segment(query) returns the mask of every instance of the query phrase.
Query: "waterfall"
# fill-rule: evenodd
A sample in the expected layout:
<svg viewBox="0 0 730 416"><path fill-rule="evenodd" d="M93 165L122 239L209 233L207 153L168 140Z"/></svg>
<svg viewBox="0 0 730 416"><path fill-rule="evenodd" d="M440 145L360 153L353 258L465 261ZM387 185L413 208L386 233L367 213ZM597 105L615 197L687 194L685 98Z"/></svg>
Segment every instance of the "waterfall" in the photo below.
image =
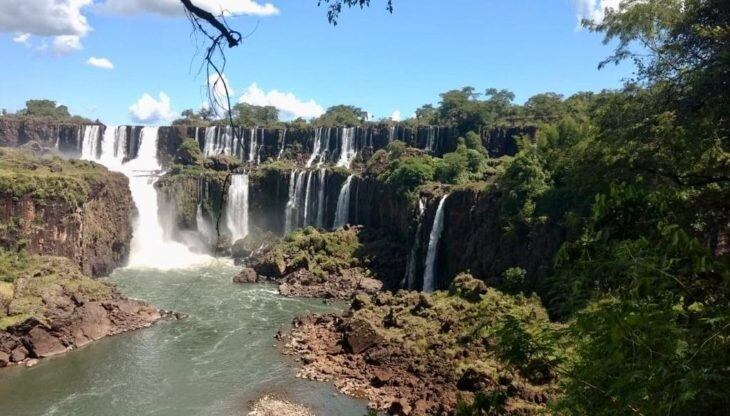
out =
<svg viewBox="0 0 730 416"><path fill-rule="evenodd" d="M313 147L313 151L311 155L306 164L307 168L311 167L315 160L319 158L321 163L321 158L320 154L322 142L322 129L323 128L319 127L315 129L315 134Z"/></svg>
<svg viewBox="0 0 730 416"><path fill-rule="evenodd" d="M425 261L425 269L423 279L423 292L432 292L435 288L435 283L437 279L436 272L436 263L438 255L438 245L443 229L444 204L448 196L447 194L440 200L434 220L433 226L430 233L426 260Z"/></svg>
<svg viewBox="0 0 730 416"><path fill-rule="evenodd" d="M202 208L202 203L199 203L197 207L196 214L196 226L198 233L202 236L208 247L212 246L215 242L217 238L215 229L210 222L205 219Z"/></svg>
<svg viewBox="0 0 730 416"><path fill-rule="evenodd" d="M125 157L126 157L127 133L126 135L127 129L125 126L107 126L102 136L101 145L101 152L97 161L111 170L120 171Z"/></svg>
<svg viewBox="0 0 730 416"><path fill-rule="evenodd" d="M257 151L258 146L257 141L257 133L256 135L257 129L253 127L250 131L249 150L248 161L252 163L256 162Z"/></svg>
<svg viewBox="0 0 730 416"><path fill-rule="evenodd" d="M312 176L312 171L307 171L307 183L305 195L304 206L303 227L310 225L309 215L310 211L310 196L312 192L312 187L313 185L312 180L313 174Z"/></svg>
<svg viewBox="0 0 730 416"><path fill-rule="evenodd" d="M419 199L419 204L418 223L414 237L414 241L407 260L406 273L404 280L404 284L408 289L412 289L415 281L416 270L417 266L417 258L420 247L420 238L422 227L422 220L425 210L425 204L423 199Z"/></svg>
<svg viewBox="0 0 730 416"><path fill-rule="evenodd" d="M249 178L247 173L231 175L231 183L228 192L228 199L226 209L226 220L227 226L231 234L231 243L247 236L249 227L249 215L248 211L249 205L248 199L249 197Z"/></svg>
<svg viewBox="0 0 730 416"><path fill-rule="evenodd" d="M244 150L236 136L236 130L229 126L212 126L206 128L204 136L205 138L205 142L203 148L203 152L206 157L212 156L220 154L224 154L238 157L239 159L243 160Z"/></svg>
<svg viewBox="0 0 730 416"><path fill-rule="evenodd" d="M295 187L297 174L297 170L292 170L290 175L289 182L288 201L285 210L285 234L289 234L292 230L293 226L293 215L295 207Z"/></svg>
<svg viewBox="0 0 730 416"><path fill-rule="evenodd" d="M83 127L83 134L81 144L81 158L85 160L97 160L98 156L98 149L100 125L88 125Z"/></svg>
<svg viewBox="0 0 730 416"><path fill-rule="evenodd" d="M319 228L324 228L325 199L326 185L326 169L322 168L319 172L319 181L318 196L317 209L316 226Z"/></svg>
<svg viewBox="0 0 730 416"><path fill-rule="evenodd" d="M396 131L396 127L397 126L393 125L389 127L389 129L388 142L391 143L395 138Z"/></svg>
<svg viewBox="0 0 730 416"><path fill-rule="evenodd" d="M350 175L343 184L338 197L337 207L334 221L333 226L334 229L339 228L343 226L348 223L349 219L349 211L350 201L351 185L354 175Z"/></svg>
<svg viewBox="0 0 730 416"><path fill-rule="evenodd" d="M212 156L216 154L215 147L215 142L217 130L216 127L206 127L204 134L204 148L203 152L206 157Z"/></svg>
<svg viewBox="0 0 730 416"><path fill-rule="evenodd" d="M154 186L161 167L157 158L158 127L142 127L139 147L136 158L126 163L122 163L125 156L126 139L126 127L108 127L104 135L101 148L101 154L97 151L98 140L92 138L95 134L98 138L99 126L85 126L81 152L83 157L103 164L111 170L119 171L128 177L130 190L138 213L133 235L129 260L129 266L145 267L161 269L184 268L201 262L208 257L193 254L185 245L167 239L160 221L157 192Z"/></svg>
<svg viewBox="0 0 730 416"><path fill-rule="evenodd" d="M290 176L289 189L289 199L286 208L285 229L285 233L288 234L300 227L303 223L301 220L301 214L307 215L303 210L302 204L306 205L305 197L302 195L305 190L305 181L311 172L303 171L293 171Z"/></svg>
<svg viewBox="0 0 730 416"><path fill-rule="evenodd" d="M286 146L286 140L287 130L288 129L284 128L282 134L282 138L279 152L277 156L277 160L280 160L282 156Z"/></svg>
<svg viewBox="0 0 730 416"><path fill-rule="evenodd" d="M343 128L342 131L340 147L340 156L338 161L337 166L349 168L352 162L356 155L355 144L354 136L355 128Z"/></svg>

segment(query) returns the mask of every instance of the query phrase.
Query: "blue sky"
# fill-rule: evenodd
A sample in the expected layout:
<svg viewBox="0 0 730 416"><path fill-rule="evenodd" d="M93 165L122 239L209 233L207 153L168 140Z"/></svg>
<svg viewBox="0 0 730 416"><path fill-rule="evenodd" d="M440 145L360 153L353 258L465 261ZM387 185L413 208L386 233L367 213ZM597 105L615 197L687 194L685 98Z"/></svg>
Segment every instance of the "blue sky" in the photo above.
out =
<svg viewBox="0 0 730 416"><path fill-rule="evenodd" d="M382 118L398 110L405 119L424 103L436 103L440 92L469 85L481 90L491 87L506 88L515 92L519 103L536 93L552 91L568 95L580 91L619 87L632 70L628 65L597 70L597 63L611 52L599 36L577 28L577 15L595 12L606 1L590 0L395 0L395 14L386 14L382 0L374 0L369 11L345 11L337 28L327 24L324 8L318 8L315 0L269 0L279 13L267 16L237 16L229 22L243 33L254 31L242 46L229 51L226 76L237 100L245 91L248 102L278 104L287 116L316 113L319 109L342 103L357 105ZM134 123L165 123L184 108L199 108L204 99L205 76L196 75L200 61L187 19L151 12L153 3L170 4L168 0L123 0L142 4L136 12L103 9L91 0L27 0L40 6L39 12L12 10L19 7L16 0L0 0L0 13L19 16L11 23L0 20L0 107L15 111L29 98L50 98L69 106L73 112L111 124ZM69 19L84 23L82 28L57 29L52 16L38 16L50 9L46 5L78 9L80 17L71 11ZM104 58L115 66L111 70L87 64L90 57ZM249 0L237 0L262 6ZM138 103L145 93L150 96ZM273 89L283 94L270 94Z"/></svg>

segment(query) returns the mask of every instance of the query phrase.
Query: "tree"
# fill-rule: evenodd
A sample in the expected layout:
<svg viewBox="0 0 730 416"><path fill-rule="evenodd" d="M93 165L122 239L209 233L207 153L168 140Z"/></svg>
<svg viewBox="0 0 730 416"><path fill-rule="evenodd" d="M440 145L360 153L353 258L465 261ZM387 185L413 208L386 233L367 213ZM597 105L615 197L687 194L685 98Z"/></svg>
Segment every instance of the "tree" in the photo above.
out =
<svg viewBox="0 0 730 416"><path fill-rule="evenodd" d="M314 124L326 126L356 126L360 125L367 120L367 112L357 107L350 105L337 105L327 109L325 113L314 121Z"/></svg>
<svg viewBox="0 0 730 416"><path fill-rule="evenodd" d="M419 124L428 125L434 125L438 124L438 110L431 104L426 104L419 108L415 111L416 117Z"/></svg>
<svg viewBox="0 0 730 416"><path fill-rule="evenodd" d="M234 117L234 122L239 125L248 127L263 126L271 126L279 121L278 114L278 110L272 106L258 106L245 103L240 103L235 105L233 109Z"/></svg>
<svg viewBox="0 0 730 416"><path fill-rule="evenodd" d="M563 113L563 95L549 92L532 96L524 105L526 115L538 120L544 121L557 120Z"/></svg>
<svg viewBox="0 0 730 416"><path fill-rule="evenodd" d="M55 101L44 99L38 99L34 100L30 100L26 101L25 109L20 110L17 114L21 115L41 117L62 118L67 118L71 117L67 107L63 105L58 105Z"/></svg>

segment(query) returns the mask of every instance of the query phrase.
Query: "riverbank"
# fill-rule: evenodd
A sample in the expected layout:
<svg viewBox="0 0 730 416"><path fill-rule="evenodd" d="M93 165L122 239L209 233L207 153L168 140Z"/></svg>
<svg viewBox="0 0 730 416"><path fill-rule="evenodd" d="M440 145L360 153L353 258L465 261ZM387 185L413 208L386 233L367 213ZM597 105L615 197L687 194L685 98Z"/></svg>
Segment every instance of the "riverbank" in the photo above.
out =
<svg viewBox="0 0 730 416"><path fill-rule="evenodd" d="M516 317L530 332L551 324L537 299L504 295L465 274L455 280L450 292L438 292L431 295L413 292L381 293L372 297L361 295L355 297L349 310L341 314L309 315L300 316L293 321L291 332L284 337L283 351L301 358L301 367L297 375L306 379L332 382L342 393L368 399L369 407L396 415L423 415L453 412L461 399L470 404L478 395L493 403L491 410L507 415L535 415L544 413L547 401L555 395L556 376L543 363L536 359L529 370L515 369L497 357L498 346L503 342L499 335L508 317Z"/></svg>
<svg viewBox="0 0 730 416"><path fill-rule="evenodd" d="M0 367L15 365L35 365L39 359L55 356L86 345L105 337L147 327L164 318L180 318L179 314L159 310L148 303L124 297L113 284L92 279L82 274L79 268L66 258L7 253L2 253L3 281L0 281Z"/></svg>

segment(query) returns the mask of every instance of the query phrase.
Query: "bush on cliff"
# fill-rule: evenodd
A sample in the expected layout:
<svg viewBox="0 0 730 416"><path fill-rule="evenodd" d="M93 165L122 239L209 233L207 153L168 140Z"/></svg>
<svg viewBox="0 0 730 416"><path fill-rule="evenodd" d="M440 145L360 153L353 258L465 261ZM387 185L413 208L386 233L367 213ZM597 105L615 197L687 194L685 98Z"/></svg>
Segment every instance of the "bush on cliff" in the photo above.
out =
<svg viewBox="0 0 730 416"><path fill-rule="evenodd" d="M174 163L186 166L203 166L205 158L196 139L190 138L186 138L183 142L175 154Z"/></svg>

